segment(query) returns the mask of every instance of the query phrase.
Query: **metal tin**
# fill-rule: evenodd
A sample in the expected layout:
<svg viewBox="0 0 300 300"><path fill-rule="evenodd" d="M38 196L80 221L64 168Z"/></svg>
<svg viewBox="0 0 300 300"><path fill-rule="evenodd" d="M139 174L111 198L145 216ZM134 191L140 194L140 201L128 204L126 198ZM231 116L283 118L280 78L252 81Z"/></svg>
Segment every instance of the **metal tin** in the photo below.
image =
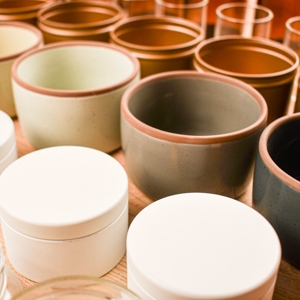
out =
<svg viewBox="0 0 300 300"><path fill-rule="evenodd" d="M116 266L122 258L125 252L125 245L128 226L128 180L125 170L114 158L100 151L90 148L74 146L63 146L53 147L35 151L20 158L7 167L0 177L0 205L2 230L8 258L16 270L24 276L34 281L40 281L59 276L75 275L102 276Z"/></svg>
<svg viewBox="0 0 300 300"><path fill-rule="evenodd" d="M38 11L47 5L55 1L56 0L0 0L0 21L21 21L36 25L36 16Z"/></svg>
<svg viewBox="0 0 300 300"><path fill-rule="evenodd" d="M124 18L125 13L121 7L113 2L89 0L74 0L69 2L63 1L57 1L45 8L40 10L37 15L38 20L37 25L43 33L44 37L46 43L68 40L91 40L108 42L109 38L109 32L111 31L114 24Z"/></svg>
<svg viewBox="0 0 300 300"><path fill-rule="evenodd" d="M141 64L141 77L161 72L176 70L192 70L192 65L193 55L196 47L204 38L204 33L198 25L190 21L181 18L160 16L148 16L144 15L125 19L116 24L115 28L110 33L110 41L129 50L134 56L138 58Z"/></svg>
<svg viewBox="0 0 300 300"><path fill-rule="evenodd" d="M268 105L268 123L284 115L290 98L294 79L296 75L299 63L299 59L296 53L288 47L280 43L266 39L258 38L245 38L237 36L222 36L224 37L211 38L202 42L197 46L194 57L194 68L201 72L213 72L233 77L241 80L249 84L258 90L264 97Z"/></svg>

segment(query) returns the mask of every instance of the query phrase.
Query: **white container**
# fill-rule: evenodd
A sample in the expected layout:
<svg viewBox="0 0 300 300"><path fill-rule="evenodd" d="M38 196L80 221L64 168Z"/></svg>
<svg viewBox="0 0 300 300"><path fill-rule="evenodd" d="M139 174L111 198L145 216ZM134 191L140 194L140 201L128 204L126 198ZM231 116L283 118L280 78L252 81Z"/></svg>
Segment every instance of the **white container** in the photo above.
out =
<svg viewBox="0 0 300 300"><path fill-rule="evenodd" d="M270 224L258 213L247 205L227 197L213 194L197 193L186 193L166 197L151 204L139 213L133 221L129 229L127 239L127 253L128 287L143 299L185 300L192 299L210 299L261 300L272 299L276 279L281 257L281 249L278 237Z"/></svg>
<svg viewBox="0 0 300 300"><path fill-rule="evenodd" d="M0 110L0 175L4 170L5 168L18 158L15 133L13 121L12 121L11 117L4 112Z"/></svg>
<svg viewBox="0 0 300 300"><path fill-rule="evenodd" d="M118 264L125 252L126 237L128 226L128 181L126 173L122 166L112 157L98 150L77 146L58 146L33 152L18 159L5 170L0 178L0 204L2 228L8 256L11 263L17 271L31 280L40 281L55 277L70 275L77 275L102 276Z"/></svg>

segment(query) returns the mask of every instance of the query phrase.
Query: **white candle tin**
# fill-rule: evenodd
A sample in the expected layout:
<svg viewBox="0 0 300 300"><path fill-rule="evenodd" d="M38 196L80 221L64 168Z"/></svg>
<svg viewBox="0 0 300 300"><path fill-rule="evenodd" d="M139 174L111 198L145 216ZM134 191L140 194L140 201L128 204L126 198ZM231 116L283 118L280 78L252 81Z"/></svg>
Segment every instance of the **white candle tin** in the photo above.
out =
<svg viewBox="0 0 300 300"><path fill-rule="evenodd" d="M267 300L271 300L273 293L281 257L281 249L278 237L271 225L262 216L249 206L230 198L213 194L197 193L185 193L171 196L161 199L151 204L139 213L133 221L129 229L127 237L127 253L128 287L143 299L185 300L198 299Z"/></svg>
<svg viewBox="0 0 300 300"><path fill-rule="evenodd" d="M77 275L102 276L118 264L125 252L128 223L128 180L125 170L114 158L98 150L77 146L57 146L36 151L19 158L5 170L0 178L0 207L2 228L8 257L11 263L17 271L26 277L34 281L41 281L54 277L70 275Z"/></svg>
<svg viewBox="0 0 300 300"><path fill-rule="evenodd" d="M3 172L6 167L18 158L15 133L13 121L9 115L3 111L0 110L0 174Z"/></svg>

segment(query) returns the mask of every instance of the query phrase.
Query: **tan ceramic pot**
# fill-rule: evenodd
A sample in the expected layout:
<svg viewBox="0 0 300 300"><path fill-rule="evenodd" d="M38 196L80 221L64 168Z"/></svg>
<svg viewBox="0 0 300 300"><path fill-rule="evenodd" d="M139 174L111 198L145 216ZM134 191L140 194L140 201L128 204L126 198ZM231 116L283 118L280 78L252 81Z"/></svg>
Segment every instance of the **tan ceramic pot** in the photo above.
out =
<svg viewBox="0 0 300 300"><path fill-rule="evenodd" d="M267 106L262 96L251 86L239 80L217 74L207 73L200 73L196 71L177 71L158 74L147 77L130 87L123 95L121 103L121 130L122 144L127 168L130 177L139 189L155 200L169 195L187 192L203 192L219 194L235 198L242 194L247 187L252 177L251 171L260 135L265 127L267 118Z"/></svg>
<svg viewBox="0 0 300 300"><path fill-rule="evenodd" d="M225 37L212 38L201 42L197 47L194 58L194 68L201 72L212 72L236 78L241 80L249 84L258 90L264 97L268 105L268 121L269 123L284 115L289 102L294 79L296 75L299 63L299 59L296 53L288 47L277 42L266 39L256 38L244 38L237 36L223 36Z"/></svg>
<svg viewBox="0 0 300 300"><path fill-rule="evenodd" d="M21 21L36 25L36 17L39 10L55 1L56 0L0 0L0 21Z"/></svg>
<svg viewBox="0 0 300 300"><path fill-rule="evenodd" d="M86 0L75 0L71 1L56 1L51 5L39 11L37 16L38 20L37 24L43 33L44 37L46 43L68 40L91 40L108 42L109 38L109 33L112 29L114 24L122 19L125 15L123 9L118 5L114 3L106 1Z"/></svg>
<svg viewBox="0 0 300 300"><path fill-rule="evenodd" d="M134 56L138 58L141 64L141 76L143 77L162 72L176 70L188 70L192 69L192 61L194 52L196 47L204 37L204 33L199 26L190 21L181 18L160 16L139 16L125 19L118 23L110 33L110 41L129 50Z"/></svg>

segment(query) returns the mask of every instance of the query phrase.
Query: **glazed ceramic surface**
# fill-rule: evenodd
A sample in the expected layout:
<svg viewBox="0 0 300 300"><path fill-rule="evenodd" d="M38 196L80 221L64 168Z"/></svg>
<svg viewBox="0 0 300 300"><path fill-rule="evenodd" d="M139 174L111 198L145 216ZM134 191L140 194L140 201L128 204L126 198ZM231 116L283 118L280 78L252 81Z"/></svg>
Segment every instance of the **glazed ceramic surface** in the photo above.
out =
<svg viewBox="0 0 300 300"><path fill-rule="evenodd" d="M133 83L139 80L139 62L127 51L117 46L106 43L87 41L69 41L49 44L39 51L31 51L16 61L13 67L13 88L20 124L26 138L34 147L39 148L62 145L74 145L90 147L106 152L110 152L120 147L120 102L123 92Z"/></svg>
<svg viewBox="0 0 300 300"><path fill-rule="evenodd" d="M300 140L300 113L283 117L272 123L266 128L261 137L259 145L259 151L257 157L255 166L253 190L253 206L257 210L270 221L277 232L281 241L283 253L283 257L290 262L300 267L300 217L300 167L299 162Z"/></svg>
<svg viewBox="0 0 300 300"><path fill-rule="evenodd" d="M129 50L134 56L138 58L141 64L141 77L145 77L154 74L167 71L178 70L192 70L193 55L196 47L204 38L205 34L197 24L179 17L153 16L149 16L140 16L127 18L117 23L115 27L110 33L110 41L114 44L121 46Z"/></svg>
<svg viewBox="0 0 300 300"><path fill-rule="evenodd" d="M211 72L233 77L241 80L249 84L258 90L263 96L268 105L268 123L284 115L289 102L294 79L296 75L299 63L299 59L295 51L280 43L266 39L256 38L258 37L246 38L235 36L216 37L208 39L200 43L195 50L194 61L194 68L201 72Z"/></svg>
<svg viewBox="0 0 300 300"><path fill-rule="evenodd" d="M251 170L261 132L265 127L267 116L267 107L262 96L250 86L238 80L215 74L201 74L195 71L179 71L158 74L145 78L130 88L124 93L121 104L121 129L122 143L127 169L134 183L144 192L152 198L157 199L168 195L186 192L207 192L220 194L232 197L238 197L248 185L251 179Z"/></svg>
<svg viewBox="0 0 300 300"><path fill-rule="evenodd" d="M21 22L7 22L9 21L0 23L0 45L1 43L0 52L0 109L10 116L14 117L16 116L16 112L12 89L11 82L11 71L12 65L16 58L27 51L41 47L43 44L43 37L40 31L32 25Z"/></svg>

